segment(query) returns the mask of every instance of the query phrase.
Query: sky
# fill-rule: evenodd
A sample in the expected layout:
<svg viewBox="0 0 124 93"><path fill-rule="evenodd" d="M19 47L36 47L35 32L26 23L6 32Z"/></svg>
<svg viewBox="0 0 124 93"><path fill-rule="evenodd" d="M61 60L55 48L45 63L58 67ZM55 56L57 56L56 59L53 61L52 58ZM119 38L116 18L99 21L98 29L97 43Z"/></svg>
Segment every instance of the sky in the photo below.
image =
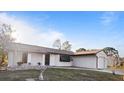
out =
<svg viewBox="0 0 124 93"><path fill-rule="evenodd" d="M63 42L67 40L72 44L72 50L74 51L79 48L92 49L101 49L105 47L113 47L119 51L120 56L124 56L124 37L124 12L116 12L110 11L112 12L101 11L103 12L97 11L48 11L28 11L22 12L18 11L14 12L10 11L12 12L0 12L0 22L5 22L3 23L11 24L15 32L11 35L16 39L16 42L28 44L43 46L48 47L52 47L53 43L56 39L60 39Z"/></svg>

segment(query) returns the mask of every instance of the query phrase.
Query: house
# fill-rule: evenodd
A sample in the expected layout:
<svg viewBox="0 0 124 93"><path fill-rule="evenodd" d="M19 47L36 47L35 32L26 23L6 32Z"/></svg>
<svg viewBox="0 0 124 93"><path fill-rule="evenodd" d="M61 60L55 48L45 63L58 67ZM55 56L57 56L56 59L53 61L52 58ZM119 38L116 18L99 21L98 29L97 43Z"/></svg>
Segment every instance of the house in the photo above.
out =
<svg viewBox="0 0 124 93"><path fill-rule="evenodd" d="M12 43L14 44L10 44L9 48L8 57L8 66L11 67L17 66L21 64L22 66L22 64L34 66L40 65L45 66L43 65L54 66L74 66L78 67L93 68L97 68L102 69L107 68L107 66L108 60L106 55L102 50L98 50L86 51L75 53L71 51L60 50L51 48L44 47L32 45L16 43Z"/></svg>
<svg viewBox="0 0 124 93"><path fill-rule="evenodd" d="M39 46L31 45L16 43L12 43L14 44L10 44L9 48L8 57L8 66L11 67L19 65L19 63L21 63L33 66L37 66L38 64L41 65L57 66L72 66L72 62L70 56L71 55L75 54L74 53L70 51L61 50L49 48Z"/></svg>

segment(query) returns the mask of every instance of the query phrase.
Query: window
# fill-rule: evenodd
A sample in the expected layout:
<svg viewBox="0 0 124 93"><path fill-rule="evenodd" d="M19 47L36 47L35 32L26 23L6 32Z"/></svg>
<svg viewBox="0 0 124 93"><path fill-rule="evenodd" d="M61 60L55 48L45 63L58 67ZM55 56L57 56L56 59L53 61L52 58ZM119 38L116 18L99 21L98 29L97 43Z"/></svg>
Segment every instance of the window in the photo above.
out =
<svg viewBox="0 0 124 93"><path fill-rule="evenodd" d="M71 60L70 55L60 55L60 61L63 62L70 62Z"/></svg>

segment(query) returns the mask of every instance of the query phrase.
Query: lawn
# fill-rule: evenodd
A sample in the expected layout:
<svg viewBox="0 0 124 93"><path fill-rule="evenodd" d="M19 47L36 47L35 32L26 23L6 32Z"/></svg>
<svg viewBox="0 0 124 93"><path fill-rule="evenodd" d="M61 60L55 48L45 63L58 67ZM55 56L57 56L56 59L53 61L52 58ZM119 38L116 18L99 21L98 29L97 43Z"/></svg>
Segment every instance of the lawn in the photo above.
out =
<svg viewBox="0 0 124 93"><path fill-rule="evenodd" d="M0 72L0 81L23 81L27 79L28 78L32 78L37 79L39 77L40 71L38 70L25 70L21 71L4 71Z"/></svg>
<svg viewBox="0 0 124 93"><path fill-rule="evenodd" d="M44 80L47 81L120 81L122 77L123 76L117 75L113 75L109 73L101 72L86 70L79 70L69 69L53 68L48 68L44 73ZM40 76L40 71L38 70L25 70L21 71L4 71L0 72L0 81L23 81L27 79L28 78L32 78L36 80L38 80L39 74Z"/></svg>
<svg viewBox="0 0 124 93"><path fill-rule="evenodd" d="M122 80L122 76L118 75L114 75L110 73L102 72L95 71L85 70L81 70L67 69L50 68L46 70L44 74L44 76L45 80L52 81L118 81Z"/></svg>

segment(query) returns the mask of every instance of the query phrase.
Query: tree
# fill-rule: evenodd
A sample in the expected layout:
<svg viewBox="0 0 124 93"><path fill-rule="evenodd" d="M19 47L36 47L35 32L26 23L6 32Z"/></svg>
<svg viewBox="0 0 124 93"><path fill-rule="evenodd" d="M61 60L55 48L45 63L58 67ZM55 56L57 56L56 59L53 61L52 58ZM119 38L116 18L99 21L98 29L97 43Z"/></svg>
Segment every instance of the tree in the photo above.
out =
<svg viewBox="0 0 124 93"><path fill-rule="evenodd" d="M6 58L7 58L7 55L6 55L8 51L9 44L13 42L14 40L11 35L13 31L11 25L6 24L2 23L0 23L0 48L1 54L0 52L1 56L1 59L2 57L0 64L3 64L4 63Z"/></svg>
<svg viewBox="0 0 124 93"><path fill-rule="evenodd" d="M86 51L86 49L84 48L80 48L75 51L77 52Z"/></svg>
<svg viewBox="0 0 124 93"><path fill-rule="evenodd" d="M71 46L73 46L68 42L70 41L66 41L63 43L62 44L60 39L56 39L53 44L53 47L56 47L57 49L70 51L71 50Z"/></svg>
<svg viewBox="0 0 124 93"><path fill-rule="evenodd" d="M57 49L61 49L61 40L60 39L56 39L53 44L53 47L56 47Z"/></svg>
<svg viewBox="0 0 124 93"><path fill-rule="evenodd" d="M62 45L62 50L65 50L70 51L71 50L71 46L73 46L68 42L70 41L65 41Z"/></svg>
<svg viewBox="0 0 124 93"><path fill-rule="evenodd" d="M116 48L109 47L104 48L103 50L106 54L106 55L111 57L112 58L114 63L116 63L114 65L120 64L119 63L119 55L118 50L114 49Z"/></svg>

